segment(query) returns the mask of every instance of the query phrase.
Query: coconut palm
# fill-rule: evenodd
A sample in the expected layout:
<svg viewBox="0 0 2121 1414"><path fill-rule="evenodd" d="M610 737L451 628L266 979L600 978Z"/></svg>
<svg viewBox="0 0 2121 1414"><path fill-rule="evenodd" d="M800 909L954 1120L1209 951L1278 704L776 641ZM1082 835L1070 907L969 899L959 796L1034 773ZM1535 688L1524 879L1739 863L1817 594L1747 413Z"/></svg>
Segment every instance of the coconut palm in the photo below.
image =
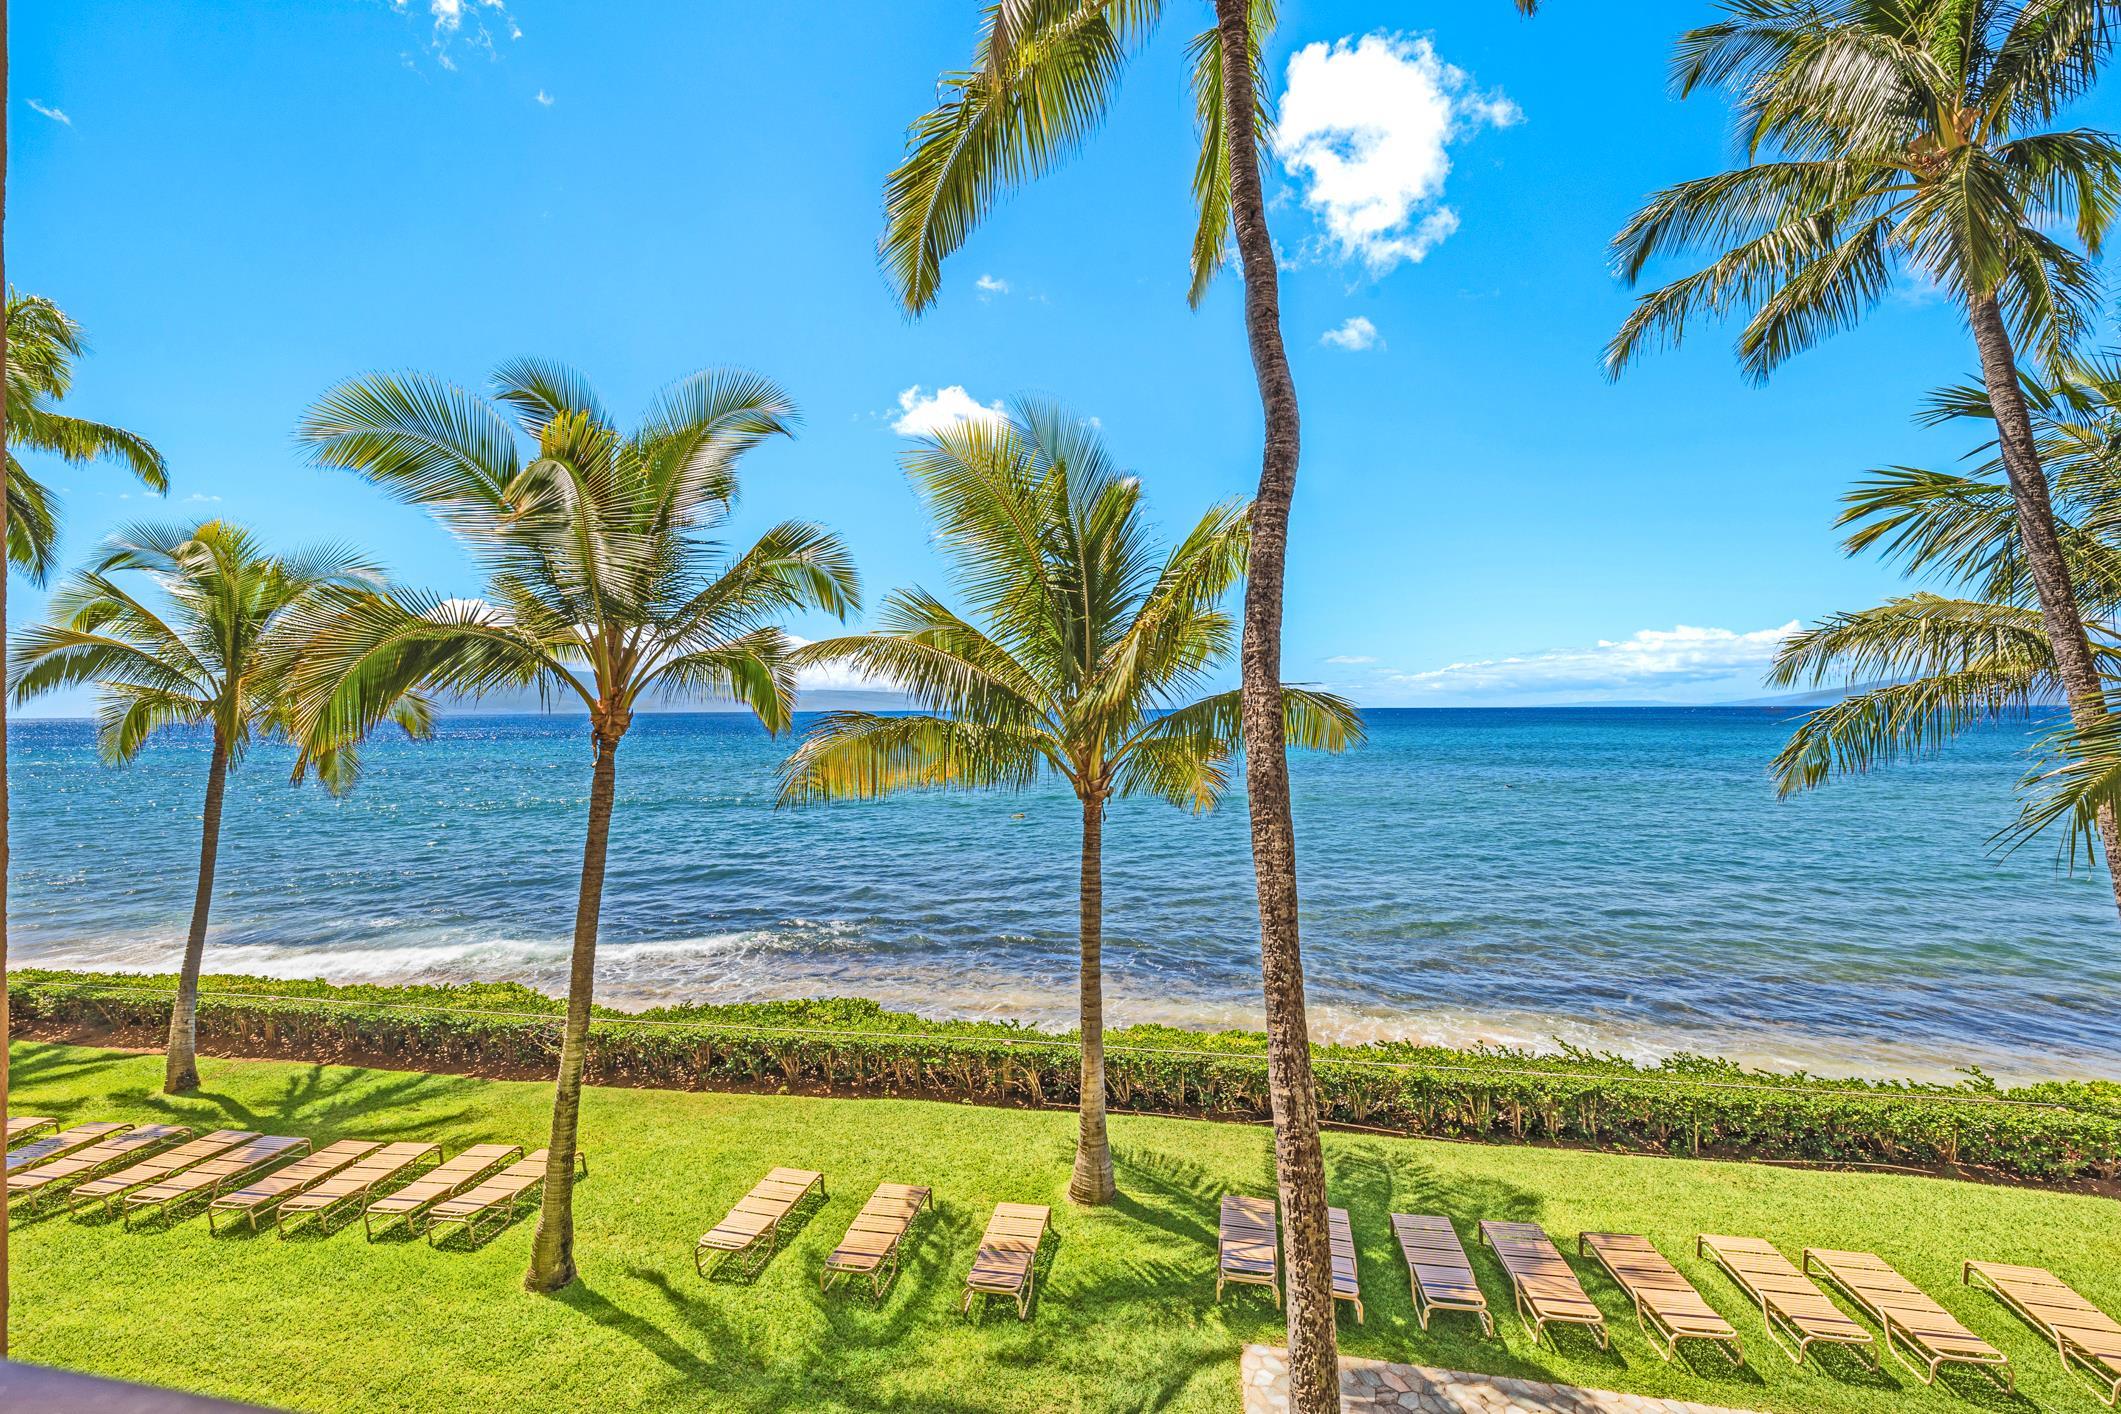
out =
<svg viewBox="0 0 2121 1414"><path fill-rule="evenodd" d="M1023 402L1006 421L964 420L920 441L903 464L926 497L973 620L917 588L887 598L879 631L821 642L801 651L804 659L846 662L905 691L925 710L921 715L828 714L782 767L782 803L839 798L872 799L921 788L1024 788L1048 771L1072 788L1081 810L1079 917L1080 1125L1070 1196L1083 1204L1107 1203L1116 1193L1105 1111L1102 969L1102 831L1110 801L1139 794L1202 812L1216 805L1240 746L1238 693L1194 697L1206 674L1232 654L1236 628L1221 603L1241 572L1249 533L1245 507L1232 502L1209 508L1181 543L1163 552L1145 522L1139 481L1119 471L1091 425L1050 404ZM1331 695L1285 687L1284 715L1290 737L1302 746L1338 750L1361 737L1354 707Z"/></svg>
<svg viewBox="0 0 2121 1414"><path fill-rule="evenodd" d="M1682 97L1706 86L1730 90L1744 137L1748 165L1658 192L1613 241L1618 267L1631 283L1657 258L1705 248L1710 263L1643 296L1607 350L1615 374L1649 346L1676 343L1695 319L1745 312L1736 352L1747 375L1763 380L1786 358L1859 321L1900 276L1940 288L1963 310L1974 338L2035 607L2075 726L2090 731L2108 716L2099 672L2070 576L2018 371L2021 348L2046 367L2062 363L2083 333L2098 293L2092 263L2121 201L2121 146L2106 132L2047 127L2095 82L2112 50L2117 7L2097 0L1723 0L1724 19L1684 35L1674 56L1674 84ZM2121 831L2110 810L2101 824L2109 860L2121 855ZM2121 867L2108 870L2121 909ZM2067 227L2076 244L2050 233Z"/></svg>
<svg viewBox="0 0 2121 1414"><path fill-rule="evenodd" d="M1262 980L1269 1042L1269 1079L1288 1265L1287 1282L1291 1401L1298 1414L1339 1407L1325 1188L1301 965L1294 838L1282 717L1280 638L1289 517L1300 451L1298 403L1281 329L1277 262L1260 172L1260 153L1273 121L1257 72L1276 20L1277 0L1213 0L1189 46L1191 87L1201 144L1191 186L1198 215L1191 244L1188 299L1197 306L1234 244L1244 283L1245 326L1265 423L1260 479L1253 507L1241 646L1241 714L1250 763L1246 777L1261 925ZM882 264L902 307L916 315L936 300L943 260L957 249L1003 193L1054 168L1095 130L1113 100L1126 62L1149 38L1165 15L1164 0L987 0L972 65L941 76L938 103L910 127L905 157L887 178ZM1539 0L1512 0L1520 13L1532 14Z"/></svg>
<svg viewBox="0 0 2121 1414"><path fill-rule="evenodd" d="M703 370L668 387L631 432L619 428L579 373L530 358L503 364L491 378L491 400L429 377L375 374L331 390L307 413L298 434L321 465L349 469L431 513L457 536L486 576L485 598L473 602L402 593L373 595L324 625L294 674L301 726L313 751L329 752L360 738L411 693L428 690L464 695L535 685L548 698L579 702L589 711L590 795L542 1211L525 1286L555 1291L574 1280L572 1182L599 918L621 742L644 702L723 696L745 705L773 733L789 726L795 684L780 616L812 608L843 615L859 603L855 573L841 542L818 526L790 521L769 529L745 552L731 555L709 537L733 506L741 457L768 438L790 434L797 413L786 394L768 379L739 371Z"/></svg>
<svg viewBox="0 0 2121 1414"><path fill-rule="evenodd" d="M247 528L216 520L188 526L137 526L113 537L95 561L72 576L50 600L48 620L20 632L9 667L10 694L17 705L54 690L91 682L99 688L98 743L106 762L128 764L153 737L173 729L205 730L210 740L195 894L169 1029L164 1089L175 1095L198 1088L195 1041L198 982L211 908L227 778L256 738L285 733L287 671L309 618L382 586L381 571L340 546L274 555ZM408 698L399 719L410 734L425 733L424 703ZM352 763L338 756L319 763L328 785L342 784Z"/></svg>
<svg viewBox="0 0 2121 1414"><path fill-rule="evenodd" d="M2021 537L2007 475L1991 442L1976 453L1977 464L1962 473L1898 467L1876 471L1845 498L1850 552L1877 550L1915 573L1944 579L1958 593L1918 592L1860 611L1835 615L1784 643L1771 676L1779 685L1840 683L1854 688L1842 701L1806 716L1776 760L1777 783L1784 794L1936 749L1970 725L2008 715L2029 716L2052 708L2065 697ZM2113 629L2121 599L2121 357L2074 361L2057 379L2022 381L2038 455L2052 481L2058 538L2104 692L2121 689L2121 641ZM2028 806L2010 833L2023 836L2077 810L2077 796L2058 807L2056 798L2099 772L2083 755L2070 751L2049 777L2065 790ZM1986 389L1974 386L1944 390L1931 400L1924 420L1993 419ZM2081 820L2096 829L2095 812L2087 808Z"/></svg>
<svg viewBox="0 0 2121 1414"><path fill-rule="evenodd" d="M58 530L51 493L18 460L19 451L42 452L75 464L106 458L122 463L152 491L167 490L166 466L160 453L140 435L117 427L63 414L53 406L68 397L73 379L73 361L86 350L80 326L47 298L9 291L6 300L5 375L9 433L5 463L7 512L6 541L8 560L41 584L53 566Z"/></svg>

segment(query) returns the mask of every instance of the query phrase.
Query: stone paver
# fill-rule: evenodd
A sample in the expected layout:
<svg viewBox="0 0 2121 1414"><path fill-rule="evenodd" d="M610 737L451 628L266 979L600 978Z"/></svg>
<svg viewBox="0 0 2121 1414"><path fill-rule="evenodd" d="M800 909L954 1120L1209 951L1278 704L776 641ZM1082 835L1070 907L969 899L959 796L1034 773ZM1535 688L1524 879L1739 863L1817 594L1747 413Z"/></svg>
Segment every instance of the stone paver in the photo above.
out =
<svg viewBox="0 0 2121 1414"><path fill-rule="evenodd" d="M1350 1357L1341 1358L1343 1414L1745 1414L1724 1407ZM1245 1414L1285 1414L1288 1409L1286 1351L1276 1348L1250 1344L1243 1352L1240 1366Z"/></svg>

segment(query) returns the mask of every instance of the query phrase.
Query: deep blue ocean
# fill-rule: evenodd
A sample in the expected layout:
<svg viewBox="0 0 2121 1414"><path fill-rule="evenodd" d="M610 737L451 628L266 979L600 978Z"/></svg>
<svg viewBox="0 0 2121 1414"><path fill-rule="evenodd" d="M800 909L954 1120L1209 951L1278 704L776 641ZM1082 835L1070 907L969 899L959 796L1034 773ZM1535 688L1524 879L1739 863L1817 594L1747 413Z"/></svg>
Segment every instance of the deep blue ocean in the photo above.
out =
<svg viewBox="0 0 2121 1414"><path fill-rule="evenodd" d="M1643 1057L1684 1049L1843 1073L1939 1074L1972 1062L2008 1075L2121 1073L2121 933L2103 877L2060 870L2050 841L1999 857L1989 839L2011 816L2035 728L1982 729L1933 759L1778 802L1767 773L1791 712L1718 709L1372 711L1368 746L1344 757L1300 756L1295 765L1307 972L1316 1030L1325 1035L1597 1046ZM856 994L935 1015L998 1014L1066 1024L1073 1006L1077 809L1062 789L774 810L773 767L785 750L744 716L642 716L623 748L600 956L600 999L618 1004ZM208 964L215 971L340 980L518 979L554 991L563 984L590 763L582 718L456 716L424 745L379 738L349 799L288 784L285 749L258 748L232 781ZM9 925L18 963L153 970L173 967L192 898L204 741L170 737L125 769L99 763L88 723L25 721L9 726L16 850ZM1257 1026L1256 929L1242 792L1205 818L1146 801L1118 804L1106 832L1107 996L1115 1019Z"/></svg>

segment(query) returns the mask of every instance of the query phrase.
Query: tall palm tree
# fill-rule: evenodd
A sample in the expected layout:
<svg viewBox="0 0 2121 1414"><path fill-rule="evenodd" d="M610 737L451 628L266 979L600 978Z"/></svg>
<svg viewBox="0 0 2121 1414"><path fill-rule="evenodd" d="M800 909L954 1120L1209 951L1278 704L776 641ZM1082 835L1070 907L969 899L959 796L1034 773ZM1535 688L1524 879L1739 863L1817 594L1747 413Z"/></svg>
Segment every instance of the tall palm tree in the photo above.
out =
<svg viewBox="0 0 2121 1414"><path fill-rule="evenodd" d="M1971 725L2010 714L2031 715L2064 698L2005 471L1990 441L1965 473L1897 467L1875 471L1845 498L1850 553L1877 550L1917 574L1944 580L1953 592L1922 591L1829 618L1784 642L1770 678L1779 685L1844 683L1850 695L1803 718L1775 762L1782 794L1935 750ZM2121 356L2072 361L2054 380L2023 380L2040 462L2052 479L2058 538L2104 692L2121 691L2121 639L2113 627L2121 611ZM1994 419L1985 387L1945 389L1929 401L1924 420ZM2010 833L2021 837L2073 811L2050 798L2029 803ZM2066 787L2099 769L2067 751L2054 779ZM2097 829L2090 809L2082 821Z"/></svg>
<svg viewBox="0 0 2121 1414"><path fill-rule="evenodd" d="M1022 402L1005 423L965 420L922 440L903 463L930 503L938 535L977 621L967 620L921 589L896 592L885 601L880 631L819 642L801 651L806 660L845 661L904 690L924 709L923 715L828 714L783 766L782 803L835 798L874 799L914 788L1023 788L1049 770L1072 788L1081 810L1079 905L1080 1126L1070 1196L1085 1205L1107 1202L1116 1194L1106 1125L1102 980L1102 832L1109 801L1139 794L1202 812L1216 805L1240 745L1237 692L1188 699L1234 647L1235 627L1221 602L1241 572L1250 530L1242 504L1212 506L1180 543L1163 553L1144 522L1141 483L1117 468L1091 425L1050 404ZM1286 687L1283 711L1290 735L1302 746L1339 750L1361 737L1360 720L1350 703L1326 694Z"/></svg>
<svg viewBox="0 0 2121 1414"><path fill-rule="evenodd" d="M86 350L80 326L48 298L8 291L5 308L6 345L5 369L6 397L11 415L5 461L8 560L41 584L54 564L58 529L51 494L18 460L17 451L42 452L75 464L106 458L123 463L146 487L159 493L168 487L163 456L141 436L122 428L60 413L55 406L71 392L74 360Z"/></svg>
<svg viewBox="0 0 2121 1414"><path fill-rule="evenodd" d="M1676 343L1692 320L1747 311L1737 348L1743 370L1763 380L1787 357L1860 320L1902 274L1944 289L1965 313L1978 354L2035 602L2075 727L2092 731L2109 715L2098 669L2071 581L2018 372L2021 347L2049 367L2061 362L2084 332L2098 289L2092 264L2121 200L2121 146L2106 132L2045 127L2095 83L2113 46L2117 7L2095 0L1723 0L1724 20L1686 33L1674 56L1674 84L1682 97L1704 86L1729 89L1745 135L1747 166L1670 187L1654 196L1613 240L1618 266L1631 283L1657 258L1706 247L1710 263L1643 296L1607 350L1614 374L1650 345ZM2109 808L2101 824L2118 909L2121 901L2121 829ZM2073 227L2076 249L2049 231Z"/></svg>
<svg viewBox="0 0 2121 1414"><path fill-rule="evenodd" d="M227 778L256 737L283 734L288 726L287 672L311 620L383 585L382 571L343 548L329 547L288 555L270 554L251 531L218 519L191 526L138 526L114 536L99 559L70 578L48 605L51 619L21 633L8 668L13 703L86 682L98 685L100 751L111 764L130 763L153 736L173 728L206 728L210 740L195 895L169 1028L164 1089L175 1095L198 1088L195 1043L198 983L212 900ZM425 703L406 699L399 720L411 735L425 734ZM327 785L343 785L352 763L341 755L318 762Z"/></svg>
<svg viewBox="0 0 2121 1414"><path fill-rule="evenodd" d="M321 465L351 470L431 513L457 536L486 576L485 598L468 602L402 593L376 594L318 627L316 644L293 671L302 729L313 750L326 753L358 739L414 692L468 694L533 685L550 698L580 701L588 710L593 771L542 1210L525 1286L552 1292L574 1281L572 1184L600 910L621 743L643 702L721 695L743 703L773 733L790 726L795 680L780 616L813 607L843 616L859 604L855 571L840 540L810 523L782 522L737 556L708 538L734 504L740 458L767 438L790 434L797 413L787 395L768 379L740 371L704 370L665 388L631 432L618 427L579 373L542 360L503 363L491 377L492 400L426 376L367 375L330 391L308 411L298 434Z"/></svg>
<svg viewBox="0 0 2121 1414"><path fill-rule="evenodd" d="M1269 1040L1269 1081L1286 1246L1291 1401L1296 1414L1339 1408L1324 1175L1301 964L1294 835L1282 718L1280 641L1289 516L1300 452L1299 406L1281 329L1277 266L1260 171L1260 153L1273 121L1257 73L1276 20L1277 0L1210 0L1211 23L1190 40L1191 84L1201 144L1192 183L1198 216L1191 248L1188 300L1197 306L1234 244L1244 282L1245 327L1264 419L1262 468L1253 506L1241 643L1241 724L1247 747L1247 790L1261 927L1262 983ZM942 260L958 248L1002 193L1055 167L1095 130L1114 97L1126 61L1152 34L1165 14L1164 0L987 0L971 67L941 76L939 102L911 126L905 157L887 180L882 262L902 307L917 315L938 296ZM1520 13L1532 14L1539 0L1512 0Z"/></svg>

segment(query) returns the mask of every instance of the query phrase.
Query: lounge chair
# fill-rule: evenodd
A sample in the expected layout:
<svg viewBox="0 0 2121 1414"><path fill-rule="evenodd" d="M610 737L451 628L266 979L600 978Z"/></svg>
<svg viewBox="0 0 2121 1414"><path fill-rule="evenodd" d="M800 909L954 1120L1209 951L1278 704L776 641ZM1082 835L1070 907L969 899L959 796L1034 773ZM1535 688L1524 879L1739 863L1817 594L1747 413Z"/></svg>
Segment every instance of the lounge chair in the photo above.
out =
<svg viewBox="0 0 2121 1414"><path fill-rule="evenodd" d="M11 1116L6 1118L4 1144L0 1144L0 1148L11 1147L41 1130L56 1125L56 1120L51 1117L27 1116Z"/></svg>
<svg viewBox="0 0 2121 1414"><path fill-rule="evenodd" d="M991 1217L968 1275L962 1310L969 1312L975 1296L982 1300L995 1293L1013 1298L1021 1320L1026 1319L1035 1281L1036 1257L1050 1222L1050 1209L1044 1205L999 1203Z"/></svg>
<svg viewBox="0 0 2121 1414"><path fill-rule="evenodd" d="M1705 1234L1697 1238L1697 1254L1709 1257L1760 1307L1766 1330L1793 1362L1801 1365L1812 1343L1843 1345L1871 1351L1871 1363L1876 1361L1873 1336L1839 1308L1771 1243L1755 1238Z"/></svg>
<svg viewBox="0 0 2121 1414"><path fill-rule="evenodd" d="M1228 1193L1221 1198L1218 1233L1218 1271L1215 1299L1219 1302L1227 1283L1262 1285L1270 1289L1279 1307L1282 1298L1278 1269L1279 1237L1275 1205L1272 1199Z"/></svg>
<svg viewBox="0 0 2121 1414"><path fill-rule="evenodd" d="M1579 1235L1579 1254L1591 1253L1629 1297L1646 1339L1663 1360L1672 1360L1680 1340L1699 1340L1717 1343L1734 1366L1744 1362L1737 1331L1644 1236L1590 1231Z"/></svg>
<svg viewBox="0 0 2121 1414"><path fill-rule="evenodd" d="M1878 1322L1885 1335L1885 1348L1927 1384L1933 1384L1943 1363L1965 1364L1981 1369L2010 1393L2014 1386L2014 1372L2003 1352L1979 1337L1874 1253L1807 1248L1801 1258L1806 1273L1816 1268Z"/></svg>
<svg viewBox="0 0 2121 1414"><path fill-rule="evenodd" d="M2121 1401L2121 1323L2096 1307L2052 1273L2042 1268L1967 1260L1961 1273L1966 1284L1976 1285L1976 1278L2056 1345L2065 1369L2073 1369L2072 1360L2082 1366L2097 1396L2111 1408Z"/></svg>
<svg viewBox="0 0 2121 1414"><path fill-rule="evenodd" d="M520 1159L524 1152L520 1145L487 1144L472 1147L402 1187L370 1203L364 1210L363 1223L367 1240L374 1241L376 1218L383 1218L386 1232L391 1220L402 1220L409 1230L417 1232L421 1215L432 1205L468 1189L503 1164Z"/></svg>
<svg viewBox="0 0 2121 1414"><path fill-rule="evenodd" d="M125 1194L122 1200L124 1224L129 1227L132 1216L157 1212L166 1217L187 1200L202 1197L211 1200L274 1165L307 1154L311 1141L299 1136L261 1136L159 1181Z"/></svg>
<svg viewBox="0 0 2121 1414"><path fill-rule="evenodd" d="M1352 1303L1360 1325L1365 1323L1365 1313L1360 1293L1356 1254L1349 1217L1345 1209L1328 1207L1328 1223L1333 1295L1336 1300Z"/></svg>
<svg viewBox="0 0 2121 1414"><path fill-rule="evenodd" d="M1442 1216L1394 1214L1390 1218L1407 1267L1414 1305L1421 1327L1426 1330L1433 1312L1443 1310L1467 1312L1478 1316L1486 1335L1494 1335L1493 1321L1462 1243L1449 1219Z"/></svg>
<svg viewBox="0 0 2121 1414"><path fill-rule="evenodd" d="M10 1199L28 1203L90 1178L130 1158L143 1158L155 1150L183 1141L191 1135L191 1128L174 1125L149 1125L126 1130L73 1153L6 1177Z"/></svg>
<svg viewBox="0 0 2121 1414"><path fill-rule="evenodd" d="M11 1175L52 1159L61 1157L133 1128L130 1123L97 1122L73 1126L68 1129L31 1142L5 1154L5 1173Z"/></svg>
<svg viewBox="0 0 2121 1414"><path fill-rule="evenodd" d="M912 1224L924 1204L933 1209L932 1190L925 1186L881 1183L856 1216L838 1246L827 1256L820 1281L820 1291L828 1290L834 1280L851 1275L866 1275L871 1282L873 1298L879 1300L898 1272L900 1251Z"/></svg>
<svg viewBox="0 0 2121 1414"><path fill-rule="evenodd" d="M216 1214L245 1217L252 1232L256 1232L259 1216L281 1201L342 1170L382 1147L379 1141L342 1140L314 1152L299 1161L213 1199L207 1210L210 1234L215 1232Z"/></svg>
<svg viewBox="0 0 2121 1414"><path fill-rule="evenodd" d="M441 1240L436 1234L443 1227L462 1227L468 1238L476 1243L480 1226L491 1221L504 1227L518 1216L523 1201L544 1183L547 1176L549 1150L538 1149L508 1168L458 1195L436 1204L428 1213L427 1232L431 1246ZM588 1169L585 1155L577 1151L578 1177L586 1177Z"/></svg>
<svg viewBox="0 0 2121 1414"><path fill-rule="evenodd" d="M824 1195L824 1176L816 1171L775 1167L727 1212L724 1218L700 1238L695 1247L696 1270L702 1277L732 1258L744 1259L746 1276L755 1275L770 1258L777 1245L781 1224L797 1205L814 1193Z"/></svg>
<svg viewBox="0 0 2121 1414"><path fill-rule="evenodd" d="M116 1172L76 1185L68 1195L69 1210L78 1213L94 1205L102 1205L107 1211L114 1200L131 1189L165 1179L193 1164L205 1161L259 1137L255 1131L216 1130Z"/></svg>
<svg viewBox="0 0 2121 1414"><path fill-rule="evenodd" d="M312 1218L327 1229L334 1213L345 1206L373 1198L380 1190L426 1163L431 1168L441 1163L440 1145L417 1141L391 1143L333 1175L311 1185L277 1204L274 1227L283 1240L291 1227L298 1227L304 1218Z"/></svg>
<svg viewBox="0 0 2121 1414"><path fill-rule="evenodd" d="M1493 1249L1511 1282L1518 1313L1538 1345L1548 1324L1579 1324L1590 1330L1602 1350L1610 1346L1604 1315L1590 1298L1560 1252L1537 1224L1484 1220L1478 1225L1483 1241Z"/></svg>

